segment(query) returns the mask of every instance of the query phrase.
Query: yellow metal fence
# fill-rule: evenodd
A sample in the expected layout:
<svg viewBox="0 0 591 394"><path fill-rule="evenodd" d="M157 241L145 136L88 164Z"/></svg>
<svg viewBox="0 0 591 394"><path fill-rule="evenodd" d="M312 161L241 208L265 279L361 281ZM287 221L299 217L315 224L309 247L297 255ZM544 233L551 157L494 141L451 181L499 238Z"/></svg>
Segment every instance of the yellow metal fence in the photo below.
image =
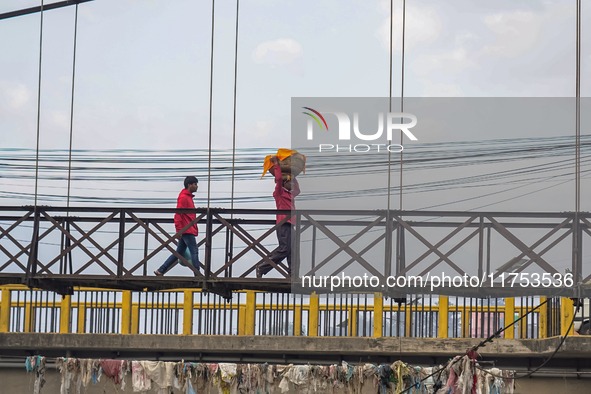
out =
<svg viewBox="0 0 591 394"><path fill-rule="evenodd" d="M408 295L405 303L398 303L379 294L317 295L306 296L248 291L235 292L230 300L193 289L152 292L138 292L75 287L74 295L62 297L52 292L28 289L22 285L1 286L0 311L0 332L105 333L183 335L263 335L384 337L481 338L489 336L499 328L507 325L545 301L544 297L481 299L425 295ZM503 338L543 338L566 333L573 314L573 302L567 298L552 299L514 327L503 334Z"/></svg>

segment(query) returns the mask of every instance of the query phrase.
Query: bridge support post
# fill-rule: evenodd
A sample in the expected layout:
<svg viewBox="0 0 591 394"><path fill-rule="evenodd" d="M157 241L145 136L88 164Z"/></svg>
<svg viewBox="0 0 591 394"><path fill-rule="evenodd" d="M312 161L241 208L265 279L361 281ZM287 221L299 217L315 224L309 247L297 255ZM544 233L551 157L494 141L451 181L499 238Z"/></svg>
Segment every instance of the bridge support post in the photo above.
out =
<svg viewBox="0 0 591 394"><path fill-rule="evenodd" d="M318 329L319 307L319 296L315 292L310 295L309 304L309 327L308 331L310 336L314 337L318 336Z"/></svg>
<svg viewBox="0 0 591 394"><path fill-rule="evenodd" d="M574 304L572 299L568 298L561 298L561 336L569 335L573 335L574 330L573 326L569 331L569 326L573 318L574 312Z"/></svg>
<svg viewBox="0 0 591 394"><path fill-rule="evenodd" d="M245 316L245 320L244 335L255 335L255 325L256 303L256 293L249 289L246 293L246 301Z"/></svg>
<svg viewBox="0 0 591 394"><path fill-rule="evenodd" d="M121 334L131 334L132 308L132 296L131 291L122 291L121 317Z"/></svg>
<svg viewBox="0 0 591 394"><path fill-rule="evenodd" d="M0 311L0 332L9 332L10 324L11 295L11 292L9 288L2 288L1 292Z"/></svg>
<svg viewBox="0 0 591 394"><path fill-rule="evenodd" d="M60 306L60 334L66 333L70 333L70 327L71 305L71 295L63 295Z"/></svg>
<svg viewBox="0 0 591 394"><path fill-rule="evenodd" d="M373 337L383 337L383 297L381 293L374 293L373 320Z"/></svg>
<svg viewBox="0 0 591 394"><path fill-rule="evenodd" d="M86 301L82 302L78 301L77 307L78 313L78 318L77 333L85 333L86 321ZM91 306L92 308L92 303Z"/></svg>
<svg viewBox="0 0 591 394"><path fill-rule="evenodd" d="M438 333L438 338L448 338L448 330L449 308L449 296L439 296L438 318L439 322Z"/></svg>
<svg viewBox="0 0 591 394"><path fill-rule="evenodd" d="M193 315L193 291L191 290L184 291L183 312L183 335L192 335Z"/></svg>
<svg viewBox="0 0 591 394"><path fill-rule="evenodd" d="M504 325L506 326L514 322L515 318L515 302L514 298L505 298L505 316ZM514 339L514 327L512 327L508 330L504 331L504 339Z"/></svg>

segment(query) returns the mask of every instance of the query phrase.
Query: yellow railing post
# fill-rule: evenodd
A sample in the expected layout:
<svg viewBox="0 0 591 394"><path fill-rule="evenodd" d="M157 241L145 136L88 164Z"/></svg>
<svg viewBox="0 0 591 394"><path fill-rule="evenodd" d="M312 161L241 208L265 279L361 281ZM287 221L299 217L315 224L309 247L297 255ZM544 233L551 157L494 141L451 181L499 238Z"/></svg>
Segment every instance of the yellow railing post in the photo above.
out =
<svg viewBox="0 0 591 394"><path fill-rule="evenodd" d="M78 316L77 333L85 333L85 325L86 319L85 315L86 311L86 303L84 302L78 302L77 308L78 310Z"/></svg>
<svg viewBox="0 0 591 394"><path fill-rule="evenodd" d="M256 303L256 294L253 290L246 291L246 297L245 318L244 320L245 324L244 331L244 335L254 335L255 331L255 325Z"/></svg>
<svg viewBox="0 0 591 394"><path fill-rule="evenodd" d="M131 334L138 334L139 330L139 303L137 304L132 304L131 321Z"/></svg>
<svg viewBox="0 0 591 394"><path fill-rule="evenodd" d="M24 328L24 332L33 332L34 324L34 307L33 309L32 301L26 301L26 298L25 301L25 309Z"/></svg>
<svg viewBox="0 0 591 394"><path fill-rule="evenodd" d="M8 332L10 327L10 320L11 298L11 293L10 289L6 288L2 288L1 292L0 313L0 332Z"/></svg>
<svg viewBox="0 0 591 394"><path fill-rule="evenodd" d="M573 301L569 298L564 298L564 296L561 300L561 335L563 336L568 335L572 335L574 331L574 327L571 327L570 332L568 329L574 314L574 305Z"/></svg>
<svg viewBox="0 0 591 394"><path fill-rule="evenodd" d="M539 338L547 338L547 331L548 309L548 305L547 304L542 306L538 309L539 313ZM547 297L540 297L540 304L544 303L547 299Z"/></svg>
<svg viewBox="0 0 591 394"><path fill-rule="evenodd" d="M515 321L515 302L514 298L505 298L505 311L504 316L505 314L504 325L507 326ZM514 325L506 331L504 331L504 338L509 339L514 339Z"/></svg>
<svg viewBox="0 0 591 394"><path fill-rule="evenodd" d="M310 295L309 304L310 302L309 313L309 324L310 326L308 330L310 336L318 336L318 330L319 308L319 297L315 292Z"/></svg>
<svg viewBox="0 0 591 394"><path fill-rule="evenodd" d="M132 316L132 295L131 291L122 291L121 317L121 334L131 334Z"/></svg>
<svg viewBox="0 0 591 394"><path fill-rule="evenodd" d="M294 322L293 335L296 336L300 336L301 334L301 320L302 306L300 305L295 305L294 308Z"/></svg>
<svg viewBox="0 0 591 394"><path fill-rule="evenodd" d="M439 323L438 334L438 338L447 338L448 336L449 303L449 299L448 296L439 296L439 300L438 319Z"/></svg>
<svg viewBox="0 0 591 394"><path fill-rule="evenodd" d="M374 293L373 324L373 337L383 337L383 297L381 293Z"/></svg>
<svg viewBox="0 0 591 394"><path fill-rule="evenodd" d="M71 295L66 295L62 297L60 308L60 333L70 333L70 325L71 303Z"/></svg>
<svg viewBox="0 0 591 394"><path fill-rule="evenodd" d="M412 309L406 302L404 306L405 330L404 337L411 337L412 321Z"/></svg>
<svg viewBox="0 0 591 394"><path fill-rule="evenodd" d="M184 290L183 314L183 335L192 335L193 319L193 290Z"/></svg>

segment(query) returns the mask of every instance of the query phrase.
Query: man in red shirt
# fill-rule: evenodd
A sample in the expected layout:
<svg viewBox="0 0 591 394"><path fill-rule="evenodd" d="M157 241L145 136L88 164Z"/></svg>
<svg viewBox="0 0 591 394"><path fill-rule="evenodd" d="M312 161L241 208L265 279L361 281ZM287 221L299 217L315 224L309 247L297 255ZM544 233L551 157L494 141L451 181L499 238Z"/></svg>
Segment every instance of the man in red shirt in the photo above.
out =
<svg viewBox="0 0 591 394"><path fill-rule="evenodd" d="M179 240L176 251L182 256L188 247L190 252L192 265L198 270L200 269L200 264L198 256L198 248L196 240L198 233L197 223L195 223L184 232ZM196 209L193 200L194 194L198 188L198 181L196 177L192 176L187 176L184 181L185 189L182 189L177 199L177 209ZM181 230L197 217L195 213L176 213L174 217L175 228L177 232ZM154 271L155 276L162 276L178 259L173 253L162 265L158 270Z"/></svg>
<svg viewBox="0 0 591 394"><path fill-rule="evenodd" d="M275 199L277 209L286 210L290 210L295 209L295 203L294 199L300 194L300 189L296 177L290 178L289 174L284 180L279 164L279 159L273 156L271 159L274 165L275 183L276 181L275 189L273 196ZM276 265L287 257L288 269L288 274L291 274L291 243L292 225L295 224L295 217L292 217L283 224L277 228L277 236L279 245L271 254L269 257ZM270 263L264 261L257 269L257 277L260 278L274 268ZM289 215L277 215L277 224Z"/></svg>

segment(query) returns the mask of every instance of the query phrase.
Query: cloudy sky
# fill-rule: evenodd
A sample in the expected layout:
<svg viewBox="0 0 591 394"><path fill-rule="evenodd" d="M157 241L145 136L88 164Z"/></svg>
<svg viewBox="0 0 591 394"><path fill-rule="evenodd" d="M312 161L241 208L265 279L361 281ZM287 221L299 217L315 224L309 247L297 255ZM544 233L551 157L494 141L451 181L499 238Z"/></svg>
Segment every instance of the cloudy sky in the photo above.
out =
<svg viewBox="0 0 591 394"><path fill-rule="evenodd" d="M75 92L73 148L79 149L206 149L208 144L211 23L211 2L184 0L96 0L79 6L78 41ZM240 2L240 32L238 50L237 148L267 147L271 150L290 144L290 97L383 97L389 94L390 1L332 0L308 1L244 0ZM501 0L496 2L408 0L406 22L405 97L571 97L575 95L575 1L569 0ZM34 14L0 21L0 148L35 148L36 134L40 14ZM68 149L75 6L46 12L44 17L40 149ZM216 1L213 93L213 148L231 149L236 2ZM591 96L591 35L584 33L591 24L591 4L583 2L583 23L582 96ZM394 1L393 95L400 96L402 31L401 1ZM40 4L36 0L5 0L0 3L0 13ZM534 137L531 131L524 131L523 137ZM170 195L174 198L176 187L171 187Z"/></svg>

